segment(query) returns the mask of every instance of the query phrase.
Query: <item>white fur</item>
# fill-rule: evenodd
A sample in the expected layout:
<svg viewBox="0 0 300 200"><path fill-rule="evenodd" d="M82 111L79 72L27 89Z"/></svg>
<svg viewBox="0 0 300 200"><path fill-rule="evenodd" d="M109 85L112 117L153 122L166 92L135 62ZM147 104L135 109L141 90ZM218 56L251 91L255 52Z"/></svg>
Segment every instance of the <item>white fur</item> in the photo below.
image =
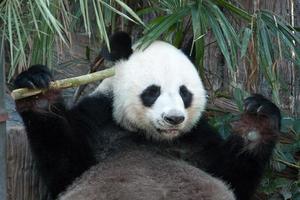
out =
<svg viewBox="0 0 300 200"><path fill-rule="evenodd" d="M115 76L106 82L96 90L97 92L112 90L114 95L113 108L113 114L115 121L125 128L131 131L143 130L148 136L158 139L172 139L183 133L190 131L192 127L196 124L205 108L206 102L206 94L201 80L196 69L190 61L180 50L169 44L161 41L156 41L144 50L135 51L128 60L123 60L117 63ZM157 85L161 87L161 94L156 101L151 107L147 107L143 106L140 95L144 89L153 84ZM176 126L171 126L162 119L162 114L174 112L184 116L185 120L180 124ZM179 93L179 87L184 84L193 95L192 103L190 107L185 109L183 101ZM157 131L159 129L166 131Z"/></svg>
<svg viewBox="0 0 300 200"><path fill-rule="evenodd" d="M112 94L112 89L113 85L112 87L113 80L112 82L113 77L109 77L109 78L104 79L98 86L90 95L97 95L99 93L103 94L108 95Z"/></svg>

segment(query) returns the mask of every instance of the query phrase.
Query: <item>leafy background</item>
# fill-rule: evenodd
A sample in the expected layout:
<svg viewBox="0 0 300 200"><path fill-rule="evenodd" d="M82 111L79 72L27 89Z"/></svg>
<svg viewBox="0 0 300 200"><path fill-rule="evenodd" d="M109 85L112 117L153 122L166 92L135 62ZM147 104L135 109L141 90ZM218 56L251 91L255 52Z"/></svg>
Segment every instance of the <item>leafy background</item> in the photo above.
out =
<svg viewBox="0 0 300 200"><path fill-rule="evenodd" d="M257 199L300 199L300 183L299 179L300 161L300 78L299 47L300 39L298 29L295 24L300 24L297 13L300 2L291 0L279 1L256 0L252 1L202 0L147 0L141 1L133 0L129 1L113 0L25 0L2 0L0 4L1 32L5 42L7 81L8 85L16 74L33 64L42 63L54 68L58 68L64 70L68 67L74 67L79 64L91 65L98 56L99 48L104 45L108 45L108 35L118 30L125 30L134 36L136 48L144 48L156 39L165 40L184 50L191 45L194 51L187 51L195 60L196 65L209 93L210 101L208 112L212 124L226 137L230 129L229 123L242 108L242 100L250 93L257 92L262 93L270 98L283 110L282 133L280 140L259 191L256 196ZM70 49L79 44L78 36L88 38L88 42L81 45L85 52L79 55L66 57Z"/></svg>

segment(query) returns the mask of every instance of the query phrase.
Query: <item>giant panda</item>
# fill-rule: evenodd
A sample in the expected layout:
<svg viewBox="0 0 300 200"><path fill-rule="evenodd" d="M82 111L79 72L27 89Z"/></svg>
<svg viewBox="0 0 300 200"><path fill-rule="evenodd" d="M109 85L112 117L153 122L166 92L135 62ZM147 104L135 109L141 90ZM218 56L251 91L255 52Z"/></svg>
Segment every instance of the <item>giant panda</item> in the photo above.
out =
<svg viewBox="0 0 300 200"><path fill-rule="evenodd" d="M17 108L24 121L30 145L39 169L52 197L63 200L92 199L137 199L141 200L156 199L195 199L212 200L231 199L246 200L251 199L260 181L264 169L270 158L278 137L281 116L280 111L273 103L261 95L255 94L247 98L244 103L244 113L232 124L232 134L224 140L207 122L203 114L206 104L206 91L195 67L187 56L180 50L165 42L155 41L147 49L132 51L130 36L123 32L118 32L111 37L111 52L102 51L106 58L115 62L115 76L104 80L95 91L85 97L78 103L70 107L66 107L59 91L49 91L41 95L16 101ZM35 65L17 76L14 88L47 88L53 77L46 66Z"/></svg>

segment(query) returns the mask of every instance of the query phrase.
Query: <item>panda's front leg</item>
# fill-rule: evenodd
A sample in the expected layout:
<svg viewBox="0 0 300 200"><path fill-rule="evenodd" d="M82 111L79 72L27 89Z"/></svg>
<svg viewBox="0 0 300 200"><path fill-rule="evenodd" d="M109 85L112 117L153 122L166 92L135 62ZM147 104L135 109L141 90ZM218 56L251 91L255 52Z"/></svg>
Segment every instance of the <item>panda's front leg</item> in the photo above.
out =
<svg viewBox="0 0 300 200"><path fill-rule="evenodd" d="M247 98L244 103L244 112L238 121L233 122L232 127L232 134L221 146L221 153L215 163L212 171L229 183L235 192L237 199L242 200L250 199L253 195L262 177L263 171L271 156L279 135L281 116L280 111L276 105L261 95L256 94Z"/></svg>
<svg viewBox="0 0 300 200"><path fill-rule="evenodd" d="M82 136L76 133L66 116L67 112L59 91L50 91L40 95L19 100L16 101L16 106L19 113L23 119L31 149L34 155L35 160L40 173L46 184L53 198L62 191L77 177L84 171L93 164L92 158L88 148ZM52 78L51 74L47 67L42 65L35 65L18 75L15 81L15 88L47 88Z"/></svg>

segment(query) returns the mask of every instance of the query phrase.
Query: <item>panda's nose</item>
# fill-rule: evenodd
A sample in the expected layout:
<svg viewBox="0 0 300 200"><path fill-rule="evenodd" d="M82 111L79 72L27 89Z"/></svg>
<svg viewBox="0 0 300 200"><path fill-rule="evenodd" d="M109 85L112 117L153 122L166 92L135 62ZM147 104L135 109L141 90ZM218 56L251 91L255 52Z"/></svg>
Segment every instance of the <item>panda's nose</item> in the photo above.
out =
<svg viewBox="0 0 300 200"><path fill-rule="evenodd" d="M168 123L173 125L177 125L183 122L185 118L184 116L178 115L167 115L162 118Z"/></svg>

